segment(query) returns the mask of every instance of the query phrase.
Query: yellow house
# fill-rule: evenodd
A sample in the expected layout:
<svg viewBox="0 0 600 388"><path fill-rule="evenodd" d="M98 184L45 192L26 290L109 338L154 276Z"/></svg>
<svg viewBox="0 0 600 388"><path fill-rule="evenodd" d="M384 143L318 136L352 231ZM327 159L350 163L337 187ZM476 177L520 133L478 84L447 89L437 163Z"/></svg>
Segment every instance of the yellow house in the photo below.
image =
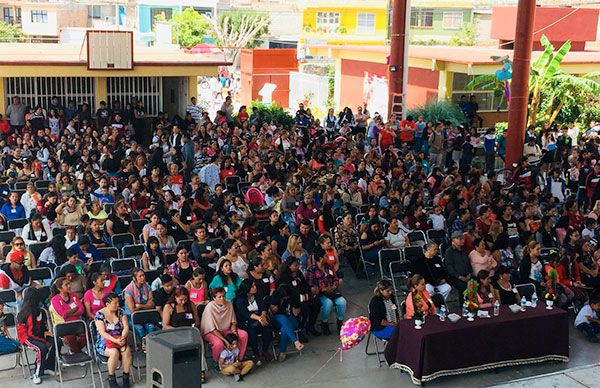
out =
<svg viewBox="0 0 600 388"><path fill-rule="evenodd" d="M384 44L387 36L388 16L388 0L306 0L302 9L302 21L303 25L302 36L308 44L318 43L325 44L366 44L373 45Z"/></svg>

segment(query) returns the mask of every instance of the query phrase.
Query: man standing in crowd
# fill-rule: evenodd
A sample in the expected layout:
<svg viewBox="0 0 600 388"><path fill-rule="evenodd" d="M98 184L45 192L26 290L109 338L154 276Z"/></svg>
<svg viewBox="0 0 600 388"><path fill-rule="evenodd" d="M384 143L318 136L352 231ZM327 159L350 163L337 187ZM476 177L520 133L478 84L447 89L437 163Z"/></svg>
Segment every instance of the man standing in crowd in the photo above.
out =
<svg viewBox="0 0 600 388"><path fill-rule="evenodd" d="M8 107L6 113L13 131L22 129L24 127L25 123L26 105L22 103L20 97L13 95L12 102Z"/></svg>

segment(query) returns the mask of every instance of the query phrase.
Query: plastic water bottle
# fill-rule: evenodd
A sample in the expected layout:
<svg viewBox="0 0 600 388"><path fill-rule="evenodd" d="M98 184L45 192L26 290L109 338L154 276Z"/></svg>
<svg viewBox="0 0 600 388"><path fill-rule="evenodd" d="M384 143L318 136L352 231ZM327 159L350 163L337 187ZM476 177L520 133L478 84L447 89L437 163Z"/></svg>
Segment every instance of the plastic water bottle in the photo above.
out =
<svg viewBox="0 0 600 388"><path fill-rule="evenodd" d="M534 309L537 306L538 298L536 293L534 292L531 299L531 305Z"/></svg>
<svg viewBox="0 0 600 388"><path fill-rule="evenodd" d="M463 304L462 309L462 316L464 317L468 316L468 311L466 303L466 300Z"/></svg>
<svg viewBox="0 0 600 388"><path fill-rule="evenodd" d="M521 311L525 311L526 307L526 299L524 295L521 299L520 303L521 309Z"/></svg>
<svg viewBox="0 0 600 388"><path fill-rule="evenodd" d="M443 305L440 307L439 318L441 322L445 321L446 317L446 309L445 305Z"/></svg>
<svg viewBox="0 0 600 388"><path fill-rule="evenodd" d="M493 315L495 316L499 316L500 308L500 304L498 300L496 300L493 306Z"/></svg>

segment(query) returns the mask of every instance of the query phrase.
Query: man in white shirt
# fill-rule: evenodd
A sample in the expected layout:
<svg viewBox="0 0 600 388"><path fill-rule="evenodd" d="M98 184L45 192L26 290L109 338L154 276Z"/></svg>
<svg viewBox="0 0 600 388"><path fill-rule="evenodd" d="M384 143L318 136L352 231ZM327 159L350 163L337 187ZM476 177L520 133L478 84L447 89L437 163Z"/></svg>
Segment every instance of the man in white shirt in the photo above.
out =
<svg viewBox="0 0 600 388"><path fill-rule="evenodd" d="M571 146L573 147L577 147L578 138L580 130L573 122L569 122L567 126L568 127L568 131L567 133L570 138L571 138Z"/></svg>

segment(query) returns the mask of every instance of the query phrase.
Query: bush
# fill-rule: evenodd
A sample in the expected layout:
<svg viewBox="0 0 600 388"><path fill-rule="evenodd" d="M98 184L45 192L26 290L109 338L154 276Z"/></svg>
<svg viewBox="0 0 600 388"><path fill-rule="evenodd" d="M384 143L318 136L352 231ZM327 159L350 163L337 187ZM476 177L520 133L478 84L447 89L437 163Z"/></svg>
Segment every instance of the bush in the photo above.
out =
<svg viewBox="0 0 600 388"><path fill-rule="evenodd" d="M251 103L249 111L251 111L253 107L257 107L261 125L265 122L269 123L274 120L277 124L283 124L283 126L287 128L294 124L294 118L283 109L282 107L275 103L271 105L266 105L260 101L256 100Z"/></svg>
<svg viewBox="0 0 600 388"><path fill-rule="evenodd" d="M495 125L496 133L498 134L506 132L506 131L508 127L508 123L506 122L497 122Z"/></svg>
<svg viewBox="0 0 600 388"><path fill-rule="evenodd" d="M464 124L466 120L464 115L458 104L452 101L438 101L432 100L424 105L408 110L407 115L411 115L415 120L418 116L422 115L425 121L431 121L435 122L444 121L449 121L455 126Z"/></svg>

